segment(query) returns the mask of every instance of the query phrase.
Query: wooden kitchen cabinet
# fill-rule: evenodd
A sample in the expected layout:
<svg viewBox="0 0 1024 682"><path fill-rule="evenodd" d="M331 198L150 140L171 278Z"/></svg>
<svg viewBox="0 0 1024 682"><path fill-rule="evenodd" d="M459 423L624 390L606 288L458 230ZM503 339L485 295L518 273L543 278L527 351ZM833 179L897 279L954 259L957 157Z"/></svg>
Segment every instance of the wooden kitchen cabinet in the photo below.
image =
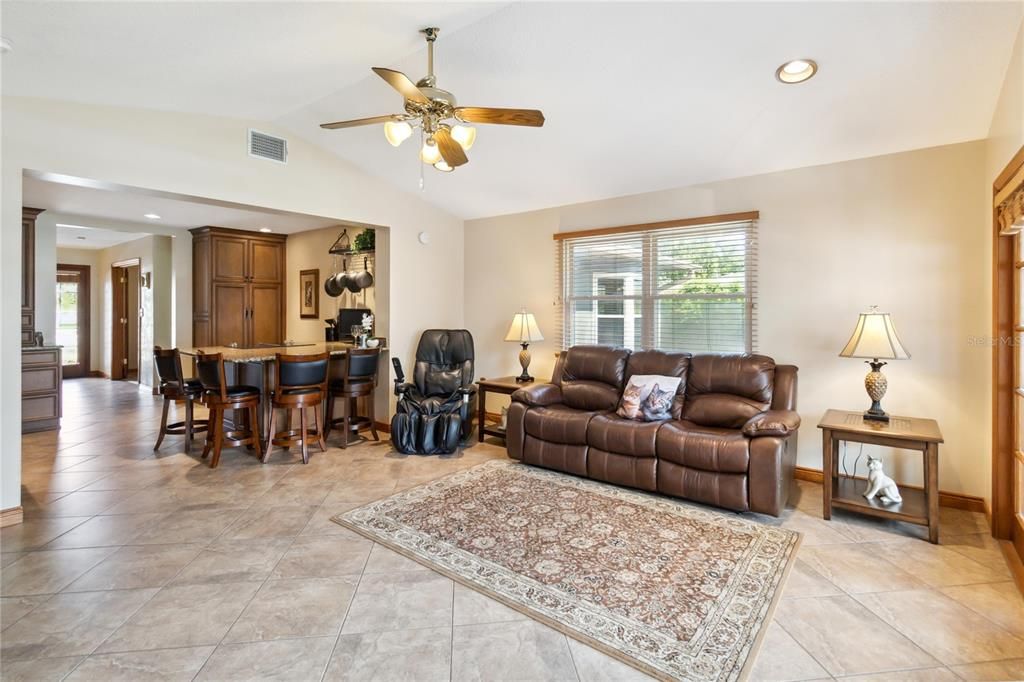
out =
<svg viewBox="0 0 1024 682"><path fill-rule="evenodd" d="M22 207L22 272L21 328L20 333L22 347L35 345L35 225L37 217L44 210L26 207Z"/></svg>
<svg viewBox="0 0 1024 682"><path fill-rule="evenodd" d="M196 346L236 344L245 347L261 344L279 344L283 342L285 331L285 236L208 226L191 230L193 237L193 341Z"/></svg>
<svg viewBox="0 0 1024 682"><path fill-rule="evenodd" d="M33 347L22 348L22 413L21 417L22 433L54 430L59 429L62 410L62 371L61 348L53 346Z"/></svg>

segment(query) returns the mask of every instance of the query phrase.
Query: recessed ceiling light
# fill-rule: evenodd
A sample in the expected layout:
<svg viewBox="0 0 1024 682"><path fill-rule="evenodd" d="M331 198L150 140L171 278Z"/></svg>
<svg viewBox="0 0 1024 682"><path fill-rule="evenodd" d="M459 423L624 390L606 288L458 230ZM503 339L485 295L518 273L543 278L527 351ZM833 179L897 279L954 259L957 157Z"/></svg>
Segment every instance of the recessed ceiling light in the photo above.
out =
<svg viewBox="0 0 1024 682"><path fill-rule="evenodd" d="M11 40L3 36L0 36L0 54L8 53L13 50L13 44Z"/></svg>
<svg viewBox="0 0 1024 682"><path fill-rule="evenodd" d="M259 229L259 232L265 233L269 233L273 231L269 228L265 227Z"/></svg>
<svg viewBox="0 0 1024 682"><path fill-rule="evenodd" d="M780 82L788 84L794 84L803 82L809 79L816 74L818 67L815 61L808 59L797 59L782 64L776 71L776 77Z"/></svg>
<svg viewBox="0 0 1024 682"><path fill-rule="evenodd" d="M161 216L157 214L153 213L146 213L148 214L144 214L144 217L150 220L160 220Z"/></svg>

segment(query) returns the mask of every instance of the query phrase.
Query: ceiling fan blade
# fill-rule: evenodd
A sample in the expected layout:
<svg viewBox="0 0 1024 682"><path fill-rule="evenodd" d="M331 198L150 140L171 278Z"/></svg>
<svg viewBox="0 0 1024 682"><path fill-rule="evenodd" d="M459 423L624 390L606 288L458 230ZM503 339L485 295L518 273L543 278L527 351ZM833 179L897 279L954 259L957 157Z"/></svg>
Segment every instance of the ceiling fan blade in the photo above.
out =
<svg viewBox="0 0 1024 682"><path fill-rule="evenodd" d="M399 115L387 115L344 121L334 122L321 124L320 127L326 129L335 129L377 124L392 121L400 120Z"/></svg>
<svg viewBox="0 0 1024 682"><path fill-rule="evenodd" d="M405 74L398 71L380 67L373 67L372 70L396 90L407 100L423 104L430 104L430 99L419 90L414 83Z"/></svg>
<svg viewBox="0 0 1024 682"><path fill-rule="evenodd" d="M455 111L457 118L467 122L487 124L517 125L521 126L542 127L545 120L542 112L538 110L480 107L457 107Z"/></svg>
<svg viewBox="0 0 1024 682"><path fill-rule="evenodd" d="M462 147L457 141L452 138L450 131L447 127L440 127L434 134L434 138L442 157L449 166L454 168L468 163L468 159Z"/></svg>

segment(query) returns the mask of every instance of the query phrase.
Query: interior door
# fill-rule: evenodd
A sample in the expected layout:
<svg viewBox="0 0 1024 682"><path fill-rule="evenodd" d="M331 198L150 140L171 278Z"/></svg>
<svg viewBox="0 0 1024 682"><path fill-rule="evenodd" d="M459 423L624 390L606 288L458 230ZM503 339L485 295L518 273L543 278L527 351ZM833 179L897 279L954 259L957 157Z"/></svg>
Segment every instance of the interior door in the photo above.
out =
<svg viewBox="0 0 1024 682"><path fill-rule="evenodd" d="M58 264L56 284L56 342L63 347L63 378L77 378L86 376L90 369L90 266Z"/></svg>
<svg viewBox="0 0 1024 682"><path fill-rule="evenodd" d="M1024 233L1024 148L1021 149L993 183L994 248L993 345L993 430L992 513L993 536L1011 541L1018 555L1024 562Z"/></svg>
<svg viewBox="0 0 1024 682"><path fill-rule="evenodd" d="M283 333L281 322L281 286L276 284L251 284L250 321L251 335L250 344L281 344Z"/></svg>
<svg viewBox="0 0 1024 682"><path fill-rule="evenodd" d="M246 346L250 343L246 333L249 311L245 284L214 282L213 287L213 304L211 317L212 327L212 345L227 345L236 344L240 346Z"/></svg>
<svg viewBox="0 0 1024 682"><path fill-rule="evenodd" d="M110 379L119 380L126 377L128 320L126 311L128 278L127 268L115 266L112 269L112 305L111 364Z"/></svg>

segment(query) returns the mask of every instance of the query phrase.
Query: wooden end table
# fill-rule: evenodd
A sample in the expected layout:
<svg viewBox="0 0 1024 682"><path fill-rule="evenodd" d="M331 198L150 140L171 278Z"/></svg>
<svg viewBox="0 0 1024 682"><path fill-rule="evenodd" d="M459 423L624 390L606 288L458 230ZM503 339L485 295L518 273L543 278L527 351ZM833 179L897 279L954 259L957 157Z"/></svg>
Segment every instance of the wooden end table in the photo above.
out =
<svg viewBox="0 0 1024 682"><path fill-rule="evenodd" d="M483 443L485 435L491 435L505 439L505 430L495 426L488 426L486 419L486 399L487 393L496 393L510 395L520 388L532 385L536 382L517 382L515 376L508 376L491 379L481 378L478 382L478 441Z"/></svg>
<svg viewBox="0 0 1024 682"><path fill-rule="evenodd" d="M938 510L938 445L944 441L937 422L931 419L891 416L889 422L878 422L864 419L862 412L829 409L818 424L823 436L823 488L824 500L823 519L830 520L832 508L839 508L872 516L908 522L928 527L929 542L938 544L939 515ZM924 489L900 486L902 502L897 504L884 504L876 498L869 501L862 494L867 487L867 479L839 474L839 441L854 442L910 450L918 450L923 454Z"/></svg>

